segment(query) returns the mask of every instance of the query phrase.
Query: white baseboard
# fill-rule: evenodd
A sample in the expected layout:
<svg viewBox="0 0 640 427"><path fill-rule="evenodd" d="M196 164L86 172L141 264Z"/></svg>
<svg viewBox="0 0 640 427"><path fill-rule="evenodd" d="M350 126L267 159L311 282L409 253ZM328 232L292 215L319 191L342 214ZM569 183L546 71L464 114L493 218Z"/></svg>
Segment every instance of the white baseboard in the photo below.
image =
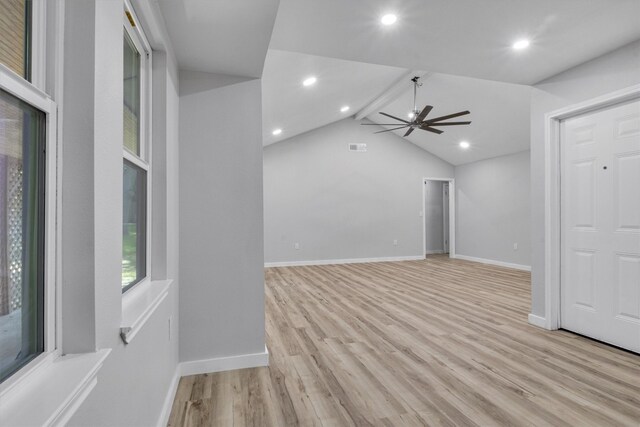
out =
<svg viewBox="0 0 640 427"><path fill-rule="evenodd" d="M526 271L531 271L531 266L512 263L505 262L501 261L486 259L457 254L455 254L455 258L470 261L499 266L521 270Z"/></svg>
<svg viewBox="0 0 640 427"><path fill-rule="evenodd" d="M318 260L298 261L272 262L264 262L264 268L273 267L307 266L316 265L324 265L343 264L362 263L385 262L407 261L412 260L423 260L425 256L416 256L385 257L369 258L341 259Z"/></svg>
<svg viewBox="0 0 640 427"><path fill-rule="evenodd" d="M528 322L532 325L545 329L547 329L546 323L546 319L543 317L532 314L528 314Z"/></svg>
<svg viewBox="0 0 640 427"><path fill-rule="evenodd" d="M269 353L265 344L264 352L252 354L247 354L225 357L194 361L183 362L178 364L175 371L161 411L157 426L160 427L165 427L168 423L172 407L181 377L185 376L248 368L268 366L269 362Z"/></svg>
<svg viewBox="0 0 640 427"><path fill-rule="evenodd" d="M266 345L263 353L245 354L233 356L185 362L180 363L180 376L186 376L207 373L218 372L248 368L268 366L269 362L269 354Z"/></svg>
<svg viewBox="0 0 640 427"><path fill-rule="evenodd" d="M164 401L160 416L158 420L157 427L166 427L168 424L171 411L173 403L174 402L178 387L181 376L180 375L180 363L176 367L170 386Z"/></svg>
<svg viewBox="0 0 640 427"><path fill-rule="evenodd" d="M426 251L426 255L439 254L443 254L445 253L444 250L429 250L431 251Z"/></svg>

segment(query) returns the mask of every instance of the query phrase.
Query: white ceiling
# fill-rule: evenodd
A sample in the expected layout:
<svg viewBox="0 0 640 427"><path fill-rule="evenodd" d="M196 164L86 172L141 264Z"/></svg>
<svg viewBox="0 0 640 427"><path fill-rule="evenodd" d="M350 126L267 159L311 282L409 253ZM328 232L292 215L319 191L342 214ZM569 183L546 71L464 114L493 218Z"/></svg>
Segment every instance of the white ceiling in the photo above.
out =
<svg viewBox="0 0 640 427"><path fill-rule="evenodd" d="M634 0L341 0L281 0L270 48L391 66L425 70L515 83L532 84L640 38L640 0ZM515 52L509 47L515 40L527 36L533 43L527 51ZM391 11L398 15L397 24L384 28L379 21L381 15Z"/></svg>
<svg viewBox="0 0 640 427"><path fill-rule="evenodd" d="M265 63L262 81L263 105L263 144L268 145L347 117L351 116L406 73L405 69L342 60L274 50L269 50ZM312 75L317 77L317 83L310 87L303 87L302 82L305 78ZM271 135L274 128L280 128L284 131L278 137ZM350 105L350 110L346 113L340 112L340 108L345 105Z"/></svg>
<svg viewBox="0 0 640 427"><path fill-rule="evenodd" d="M278 8L279 0L156 0L159 4L181 69L253 77L261 77L264 61Z"/></svg>
<svg viewBox="0 0 640 427"><path fill-rule="evenodd" d="M434 105L430 118L469 108L472 126L446 128L442 136L415 130L408 140L455 165L525 150L529 145L529 87L510 83L532 84L640 38L640 0L291 0L156 0L160 5L181 69L253 77L263 77L263 129L265 145L283 140L354 114L381 94L408 70L425 70L432 73L420 91L419 106ZM412 105L411 85L407 82L407 91L394 101L379 109L404 118ZM511 43L523 36L533 41L529 49L517 53L510 48ZM380 16L388 12L397 13L399 22L388 28L379 23ZM310 88L303 88L300 81L310 75L318 76L318 83ZM463 138L473 145L464 152L456 145ZM367 118L380 123L388 121L377 114L369 114ZM274 128L282 128L283 132L278 138L270 134ZM352 108L346 115L338 110L346 103Z"/></svg>
<svg viewBox="0 0 640 427"><path fill-rule="evenodd" d="M434 106L427 119L467 110L472 113L449 121L472 121L471 125L461 126L439 127L445 133L438 135L427 131L415 130L407 139L422 148L452 164L457 165L522 151L529 149L530 137L530 87L526 86L443 74L432 74L425 79L423 85L418 91L417 103L420 110L426 105ZM407 114L413 109L413 94L411 88L398 98L379 110L407 120ZM393 123L394 121L374 112L366 118L377 123ZM471 144L470 149L462 150L458 144L464 140ZM405 129L393 132L401 136L407 131ZM407 81L408 89L411 83Z"/></svg>

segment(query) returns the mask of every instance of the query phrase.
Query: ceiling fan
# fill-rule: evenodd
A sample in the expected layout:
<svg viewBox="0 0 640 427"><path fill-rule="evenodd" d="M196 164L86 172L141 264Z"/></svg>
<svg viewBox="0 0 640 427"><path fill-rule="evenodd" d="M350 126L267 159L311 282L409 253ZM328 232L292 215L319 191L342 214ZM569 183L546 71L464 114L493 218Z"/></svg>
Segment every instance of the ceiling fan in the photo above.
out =
<svg viewBox="0 0 640 427"><path fill-rule="evenodd" d="M363 123L361 125L369 125L400 126L395 128L379 131L373 133L382 133L407 128L409 128L403 137L408 136L416 129L432 132L438 134L443 134L442 130L435 128L441 126L469 125L472 121L466 121L448 122L444 121L471 113L468 111L464 111L426 120L427 115L431 112L434 106L426 105L421 111L417 109L416 99L417 93L417 89L423 84L419 82L419 77L415 76L411 80L414 86L414 108L412 112L412 119L408 121L383 112L378 113L400 122L391 124Z"/></svg>

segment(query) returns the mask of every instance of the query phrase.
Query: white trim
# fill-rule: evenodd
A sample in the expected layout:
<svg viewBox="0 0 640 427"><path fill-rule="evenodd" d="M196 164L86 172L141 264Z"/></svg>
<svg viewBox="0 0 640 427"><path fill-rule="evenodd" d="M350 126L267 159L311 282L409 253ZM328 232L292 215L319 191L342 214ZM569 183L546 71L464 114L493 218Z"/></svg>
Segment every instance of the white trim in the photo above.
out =
<svg viewBox="0 0 640 427"><path fill-rule="evenodd" d="M6 91L10 93L46 113L49 113L55 106L55 105L49 96L43 91L22 78L5 66L0 63L0 86Z"/></svg>
<svg viewBox="0 0 640 427"><path fill-rule="evenodd" d="M33 0L31 8L31 49L30 53L31 57L30 63L31 67L30 71L31 82L33 85L44 91L46 87L47 65L46 55L47 33L47 9L46 0Z"/></svg>
<svg viewBox="0 0 640 427"><path fill-rule="evenodd" d="M456 215L456 205L455 178L424 177L422 180L422 219L421 217L422 227L423 253L427 255L426 246L426 211L425 213L426 206L425 202L426 194L426 187L427 181L443 181L449 183L449 258L456 258L456 237L455 233L456 225L455 221Z"/></svg>
<svg viewBox="0 0 640 427"><path fill-rule="evenodd" d="M181 378L185 376L219 372L242 369L269 366L269 352L265 344L264 352L259 353L247 354L193 361L182 362L177 365L168 390L156 426L163 427L168 424L169 419L179 384Z"/></svg>
<svg viewBox="0 0 640 427"><path fill-rule="evenodd" d="M494 260L476 257L466 256L467 255L456 254L454 258L468 261L475 262L492 265L515 269L525 271L531 271L531 266Z"/></svg>
<svg viewBox="0 0 640 427"><path fill-rule="evenodd" d="M277 267L302 266L323 265L346 264L364 263L387 262L392 262L416 260L423 260L424 256L417 255L419 256L408 256L388 257L366 258L344 259L313 260L297 261L271 262L264 262L264 268Z"/></svg>
<svg viewBox="0 0 640 427"><path fill-rule="evenodd" d="M544 279L545 287L545 328L551 330L558 329L560 325L560 256L561 252L560 199L560 176L561 172L560 159L560 122L568 118L621 103L640 98L640 85L635 85L612 93L579 103L568 106L545 114L545 204L544 208L545 224L545 275Z"/></svg>
<svg viewBox="0 0 640 427"><path fill-rule="evenodd" d="M168 424L171 411L175 398L181 377L180 374L180 364L178 364L175 370L167 393L157 423L157 427L166 427Z"/></svg>
<svg viewBox="0 0 640 427"><path fill-rule="evenodd" d="M546 319L543 317L532 314L528 314L528 323L534 326L541 328L546 329Z"/></svg>
<svg viewBox="0 0 640 427"><path fill-rule="evenodd" d="M123 147L123 158L142 169L146 172L148 172L149 168L149 164L134 154L126 148Z"/></svg>
<svg viewBox="0 0 640 427"><path fill-rule="evenodd" d="M268 366L269 364L269 353L265 344L264 352L259 353L247 354L192 361L184 362L180 363L180 375L185 376L241 369Z"/></svg>
<svg viewBox="0 0 640 427"><path fill-rule="evenodd" d="M147 321L168 295L169 289L173 281L171 280L165 280L161 281L145 281L134 286L122 296L122 318L120 332L121 339L127 344L131 342Z"/></svg>
<svg viewBox="0 0 640 427"><path fill-rule="evenodd" d="M444 250L433 250L429 251L426 251L425 254L426 255L440 254L444 254L445 253Z"/></svg>
<svg viewBox="0 0 640 427"><path fill-rule="evenodd" d="M94 353L76 354L61 356L43 366L27 380L23 382L0 400L0 425L13 426L23 425L54 426L66 425L97 383L97 374L111 350L104 349Z"/></svg>

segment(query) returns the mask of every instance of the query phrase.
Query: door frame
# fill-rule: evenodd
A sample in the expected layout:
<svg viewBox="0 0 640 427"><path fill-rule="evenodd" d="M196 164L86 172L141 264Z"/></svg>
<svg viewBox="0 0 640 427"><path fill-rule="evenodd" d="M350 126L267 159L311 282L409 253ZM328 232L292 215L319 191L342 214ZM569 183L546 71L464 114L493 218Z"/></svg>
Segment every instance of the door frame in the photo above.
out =
<svg viewBox="0 0 640 427"><path fill-rule="evenodd" d="M422 180L422 233L423 247L422 256L426 256L426 211L425 213L426 206L425 202L426 194L426 181L438 181L447 182L449 185L449 258L455 258L455 178L424 177Z"/></svg>
<svg viewBox="0 0 640 427"><path fill-rule="evenodd" d="M444 216L443 212L443 249L445 250L445 253L450 253L449 249L451 241L448 231L449 219L450 221L449 215ZM442 193L443 211L444 213L445 201L445 188L444 183L442 187ZM451 195L449 187L449 183L447 181L446 185L448 186L446 188L447 192L446 197L447 203L450 199ZM447 205L447 213L449 213L449 209ZM445 236L447 237L445 240Z"/></svg>
<svg viewBox="0 0 640 427"><path fill-rule="evenodd" d="M545 228L544 234L545 240L544 270L545 300L545 312L544 327L549 330L555 330L560 328L561 256L561 194L560 181L561 171L560 142L561 138L560 129L561 121L592 111L602 109L626 102L640 99L640 85L634 85L618 91L559 109L545 114L545 143L544 147L545 165L545 208L544 212Z"/></svg>

